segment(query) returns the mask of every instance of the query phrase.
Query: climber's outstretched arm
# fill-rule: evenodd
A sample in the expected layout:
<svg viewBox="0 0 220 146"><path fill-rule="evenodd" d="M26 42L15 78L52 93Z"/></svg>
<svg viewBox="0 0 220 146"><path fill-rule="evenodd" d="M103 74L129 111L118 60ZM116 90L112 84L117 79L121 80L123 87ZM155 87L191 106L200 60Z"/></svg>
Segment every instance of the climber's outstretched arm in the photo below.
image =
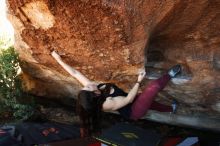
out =
<svg viewBox="0 0 220 146"><path fill-rule="evenodd" d="M117 98L107 97L105 102L103 103L103 107L102 107L104 111L114 111L119 109L125 106L130 103L132 103L136 96L137 95L140 84L144 78L146 74L145 70L144 69L139 73L137 82L136 83L133 87L129 92L127 96L126 97L122 96L117 96Z"/></svg>
<svg viewBox="0 0 220 146"><path fill-rule="evenodd" d="M79 81L83 86L87 86L87 85L92 83L92 81L91 81L87 78L81 73L75 69L64 62L63 62L61 58L58 54L57 52L53 51L51 54L56 61L71 75Z"/></svg>

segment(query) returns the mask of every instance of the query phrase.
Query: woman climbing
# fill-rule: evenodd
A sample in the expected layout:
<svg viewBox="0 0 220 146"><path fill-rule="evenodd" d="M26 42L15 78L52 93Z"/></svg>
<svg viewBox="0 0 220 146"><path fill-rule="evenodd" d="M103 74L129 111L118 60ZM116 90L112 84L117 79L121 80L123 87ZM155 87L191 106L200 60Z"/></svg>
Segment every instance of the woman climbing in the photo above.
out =
<svg viewBox="0 0 220 146"><path fill-rule="evenodd" d="M99 84L95 82L91 81L78 71L72 67L63 62L60 56L54 51L51 54L56 61L69 73L80 82L84 86L81 90L78 95L77 106L77 111L79 115L81 123L80 133L81 137L85 137L95 133L99 132L101 120L101 112L110 111L118 111L122 117L129 119L137 120L145 115L149 109L157 110L163 112L172 112L172 107L155 102L154 99L159 91L163 89L171 78L175 77L181 70L181 66L177 65L173 66L169 71L158 79L153 81L147 86L145 87L144 91L140 94L138 94L138 90L140 85L146 74L144 70L139 73L137 81L131 90L130 90L128 94L114 84L110 83L101 83Z"/></svg>

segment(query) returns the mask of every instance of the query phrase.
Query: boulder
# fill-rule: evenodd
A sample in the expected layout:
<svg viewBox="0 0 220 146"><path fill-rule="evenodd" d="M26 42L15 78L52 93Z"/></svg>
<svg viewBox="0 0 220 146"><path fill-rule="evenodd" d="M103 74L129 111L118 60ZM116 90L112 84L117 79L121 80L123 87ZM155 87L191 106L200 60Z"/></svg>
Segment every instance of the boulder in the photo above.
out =
<svg viewBox="0 0 220 146"><path fill-rule="evenodd" d="M158 0L92 0L67 0L63 1L59 0L8 0L7 2L9 7L8 16L15 30L15 48L19 52L23 74L23 81L26 91L30 92L38 96L61 99L66 97L71 98L75 98L81 86L78 82L67 73L62 68L50 55L52 50L57 50L65 62L79 70L90 79L99 82L113 82L125 89L127 91L132 87L137 78L137 71L145 66L147 72L153 69L153 73L148 74L149 77L155 73L162 73L167 71L172 65L181 64L183 68L182 74L177 78L173 80L168 85L158 96L157 100L163 101L175 98L183 108L180 109L184 113L201 113L212 116L219 117L220 109L220 35L219 31L220 29L220 1L216 0L198 0L194 1L188 0L168 0L164 1ZM147 78L146 81L142 86L148 83Z"/></svg>

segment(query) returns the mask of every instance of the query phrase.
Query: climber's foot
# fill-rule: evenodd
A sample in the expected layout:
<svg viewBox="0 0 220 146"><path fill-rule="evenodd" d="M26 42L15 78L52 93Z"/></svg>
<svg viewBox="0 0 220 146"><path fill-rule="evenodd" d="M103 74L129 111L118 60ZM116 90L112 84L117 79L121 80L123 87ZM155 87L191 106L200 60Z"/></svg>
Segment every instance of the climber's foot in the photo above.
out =
<svg viewBox="0 0 220 146"><path fill-rule="evenodd" d="M173 99L172 103L171 107L172 105L172 112L170 113L175 114L177 111L177 107L178 105L176 100L174 99Z"/></svg>
<svg viewBox="0 0 220 146"><path fill-rule="evenodd" d="M174 77L181 72L181 65L178 64L169 69L168 74L171 75L169 76L173 78Z"/></svg>

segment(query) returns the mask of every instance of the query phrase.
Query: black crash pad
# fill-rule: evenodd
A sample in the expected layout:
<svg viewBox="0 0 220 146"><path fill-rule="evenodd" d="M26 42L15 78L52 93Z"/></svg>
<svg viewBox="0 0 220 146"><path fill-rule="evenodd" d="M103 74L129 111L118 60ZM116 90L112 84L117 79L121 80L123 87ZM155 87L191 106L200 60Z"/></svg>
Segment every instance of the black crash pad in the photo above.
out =
<svg viewBox="0 0 220 146"><path fill-rule="evenodd" d="M119 123L105 130L103 130L102 134L99 136L95 136L96 139L104 143L109 145L128 146L155 146L160 142L161 136L160 134L156 133L156 131L152 130L143 129L141 128L128 123Z"/></svg>

